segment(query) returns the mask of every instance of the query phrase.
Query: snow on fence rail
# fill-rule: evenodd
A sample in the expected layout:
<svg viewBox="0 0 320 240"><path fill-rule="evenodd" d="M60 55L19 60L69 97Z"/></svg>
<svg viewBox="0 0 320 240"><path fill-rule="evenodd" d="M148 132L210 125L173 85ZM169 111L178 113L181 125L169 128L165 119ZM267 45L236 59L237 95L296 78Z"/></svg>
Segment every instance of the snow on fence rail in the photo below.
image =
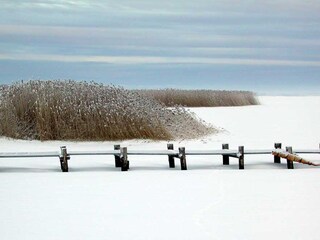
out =
<svg viewBox="0 0 320 240"><path fill-rule="evenodd" d="M130 150L125 147L120 148L120 145L114 145L114 150L96 151L72 151L68 152L65 146L60 147L60 151L52 152L0 152L0 158L25 158L48 157L55 157L59 158L61 170L64 172L69 172L68 162L72 156L101 155L113 155L115 160L115 167L120 167L122 171L127 171L129 167L128 155L163 155L168 156L169 166L171 168L175 168L175 158L180 159L181 170L187 170L187 165L186 156L199 155L221 155L223 159L223 165L230 165L229 161L230 157L236 158L238 159L239 169L244 169L244 155L273 154L273 152L295 154L320 154L320 149L312 150L314 149L298 149L293 151L292 147L287 147L283 151L281 143L275 143L274 148L272 149L250 150L244 149L244 146L239 146L237 150L230 150L228 144L222 144L222 150L186 150L185 147L181 147L175 150L173 144L167 144L167 150ZM287 169L294 169L293 161L287 159ZM280 164L281 162L280 154L274 156L274 163Z"/></svg>

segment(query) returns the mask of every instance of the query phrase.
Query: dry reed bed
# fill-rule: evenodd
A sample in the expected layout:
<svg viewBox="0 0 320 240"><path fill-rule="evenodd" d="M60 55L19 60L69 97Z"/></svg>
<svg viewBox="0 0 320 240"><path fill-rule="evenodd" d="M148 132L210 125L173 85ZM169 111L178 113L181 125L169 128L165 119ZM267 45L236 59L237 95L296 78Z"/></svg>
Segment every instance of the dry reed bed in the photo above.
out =
<svg viewBox="0 0 320 240"><path fill-rule="evenodd" d="M168 107L172 107L178 105L188 107L206 107L229 106L235 106L256 105L260 104L256 98L254 93L247 91L228 91L206 90L191 90L169 89L153 89L151 90L136 90L136 92L146 97L154 99L164 104Z"/></svg>
<svg viewBox="0 0 320 240"><path fill-rule="evenodd" d="M26 82L18 82L8 86L1 86L0 91L0 135L20 139L59 140L104 140L145 139L167 140L172 139L193 138L217 132L214 128L206 124L191 113L180 107L168 108L156 101L145 97L136 92L113 86L105 86L95 83L72 81L46 81L34 80Z"/></svg>

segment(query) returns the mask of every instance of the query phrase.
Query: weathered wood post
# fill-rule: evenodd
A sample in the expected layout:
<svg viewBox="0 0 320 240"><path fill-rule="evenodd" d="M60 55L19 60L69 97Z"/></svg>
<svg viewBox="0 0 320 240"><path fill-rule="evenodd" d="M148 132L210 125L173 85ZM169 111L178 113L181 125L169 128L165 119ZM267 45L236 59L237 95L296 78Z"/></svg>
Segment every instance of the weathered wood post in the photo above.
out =
<svg viewBox="0 0 320 240"><path fill-rule="evenodd" d="M187 170L186 156L185 151L185 147L180 147L179 150L179 155L181 167L181 170Z"/></svg>
<svg viewBox="0 0 320 240"><path fill-rule="evenodd" d="M116 155L114 155L115 161L115 167L121 167L121 161L120 156L121 155L114 154ZM120 149L120 145L114 145L114 150L118 150L120 150ZM119 152L119 154L120 154L120 151Z"/></svg>
<svg viewBox="0 0 320 240"><path fill-rule="evenodd" d="M290 169L294 169L293 161L287 160L287 168ZM292 147L286 147L286 151L291 154L293 153Z"/></svg>
<svg viewBox="0 0 320 240"><path fill-rule="evenodd" d="M63 146L61 146L60 149L60 153L59 158L61 170L63 171L64 166L63 165L63 154L64 156L62 149L63 148L65 147Z"/></svg>
<svg viewBox="0 0 320 240"><path fill-rule="evenodd" d="M60 164L62 172L68 172L68 161L70 158L68 154L67 155L67 150L66 146L61 146L60 149L61 153L60 151Z"/></svg>
<svg viewBox="0 0 320 240"><path fill-rule="evenodd" d="M239 146L238 150L239 152L239 169L244 169L244 146Z"/></svg>
<svg viewBox="0 0 320 240"><path fill-rule="evenodd" d="M224 153L223 158L223 165L229 165L229 155L225 155ZM229 144L222 144L222 149L224 150L225 149L229 149Z"/></svg>
<svg viewBox="0 0 320 240"><path fill-rule="evenodd" d="M169 167L170 168L175 168L175 160L173 155L168 155ZM167 144L167 148L168 150L172 150L174 149L174 145L172 144Z"/></svg>
<svg viewBox="0 0 320 240"><path fill-rule="evenodd" d="M281 158L278 156L274 156L274 163L279 163L280 165L281 161ZM282 144L280 143L275 143L274 145L275 149L281 149L282 148Z"/></svg>
<svg viewBox="0 0 320 240"><path fill-rule="evenodd" d="M120 154L121 164L121 171L127 171L129 168L129 164L127 152L127 147L122 147L124 148L120 148L121 156Z"/></svg>

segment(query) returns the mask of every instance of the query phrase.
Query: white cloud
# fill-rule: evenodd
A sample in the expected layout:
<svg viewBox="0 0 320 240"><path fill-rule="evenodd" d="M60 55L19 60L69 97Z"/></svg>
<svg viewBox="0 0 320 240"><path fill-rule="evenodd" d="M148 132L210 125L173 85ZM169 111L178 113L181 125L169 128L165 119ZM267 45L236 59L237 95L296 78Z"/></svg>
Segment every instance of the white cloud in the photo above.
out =
<svg viewBox="0 0 320 240"><path fill-rule="evenodd" d="M177 57L159 57L137 56L86 56L64 55L57 55L35 54L0 54L0 60L12 60L35 61L44 61L67 62L94 62L98 63L119 64L198 64L221 65L240 65L263 66L286 66L309 67L320 67L320 61L307 61L285 60L259 59L250 59L228 58L217 58Z"/></svg>
<svg viewBox="0 0 320 240"><path fill-rule="evenodd" d="M95 5L89 3L92 1L86 1L80 0L76 1L66 0L10 0L8 1L3 1L2 6L2 7L6 8L25 9L66 9L74 7L84 7L93 6Z"/></svg>

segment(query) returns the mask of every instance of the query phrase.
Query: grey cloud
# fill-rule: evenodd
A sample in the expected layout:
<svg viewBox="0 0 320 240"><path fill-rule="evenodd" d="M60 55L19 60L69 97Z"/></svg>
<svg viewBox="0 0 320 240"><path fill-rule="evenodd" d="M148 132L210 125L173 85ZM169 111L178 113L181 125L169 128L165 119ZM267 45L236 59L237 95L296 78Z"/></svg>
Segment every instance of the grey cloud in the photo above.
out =
<svg viewBox="0 0 320 240"><path fill-rule="evenodd" d="M319 47L320 43L317 38L312 39L298 38L275 37L273 36L267 37L256 35L224 35L211 33L207 34L195 31L180 31L178 35L175 30L167 29L138 29L92 28L70 27L55 27L33 26L0 25L0 33L3 39L7 38L19 42L28 41L43 42L47 42L51 44L58 43L81 45L91 44L95 45L118 46L124 45L129 46L152 46L156 47L173 46L185 46L192 47L201 46L206 47L223 46L235 47L239 46L246 47L252 46L263 47L286 47L290 46L301 47Z"/></svg>
<svg viewBox="0 0 320 240"><path fill-rule="evenodd" d="M269 12L286 14L287 13L303 14L308 13L318 13L320 9L320 3L316 0L307 0L303 1L299 0L271 0L267 1L259 0L255 1L247 0L217 0L213 1L209 0L199 0L195 1L189 0L164 0L160 1L152 0L138 0L140 1L124 0L120 1L116 0L108 0L104 1L94 0L79 0L75 1L67 0L11 0L7 1L2 1L2 6L6 8L39 9L50 8L54 9L69 8L70 10L79 9L87 10L91 8L100 8L98 10L122 11L132 13L132 12L142 14L158 13L167 14L174 13L204 11L208 12L221 11L255 13L253 12L264 13Z"/></svg>

